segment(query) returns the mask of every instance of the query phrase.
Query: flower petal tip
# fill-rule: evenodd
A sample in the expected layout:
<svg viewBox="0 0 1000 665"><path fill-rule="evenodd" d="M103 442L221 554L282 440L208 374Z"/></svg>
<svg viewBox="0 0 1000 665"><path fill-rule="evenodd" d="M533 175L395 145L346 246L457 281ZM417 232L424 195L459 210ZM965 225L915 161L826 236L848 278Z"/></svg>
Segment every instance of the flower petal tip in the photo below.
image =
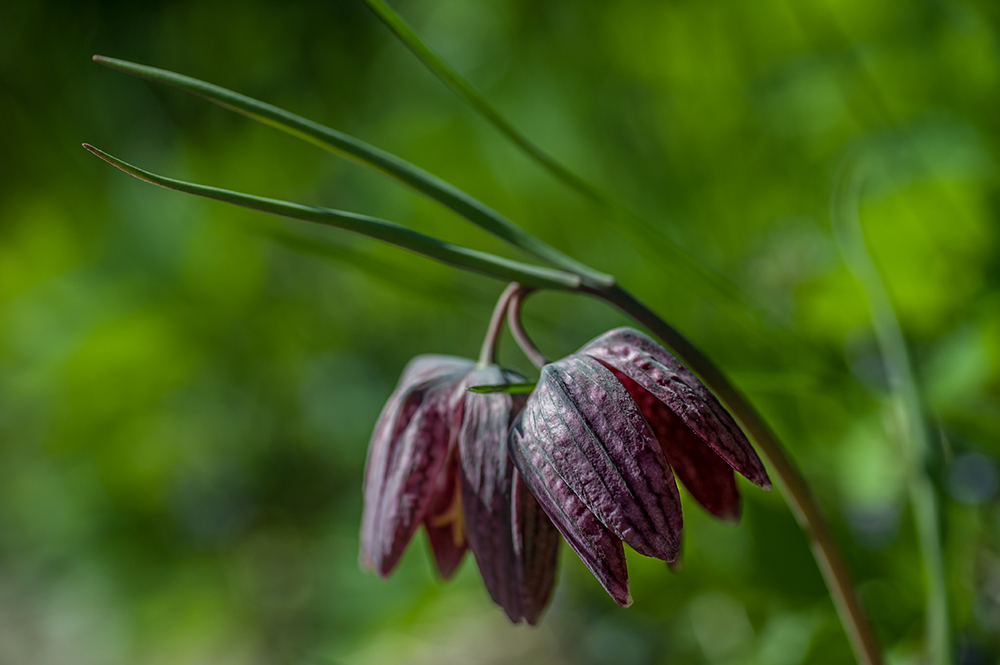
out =
<svg viewBox="0 0 1000 665"><path fill-rule="evenodd" d="M624 608L628 608L632 605L634 601L630 593L627 593L625 597L623 602L619 602L620 606Z"/></svg>
<svg viewBox="0 0 1000 665"><path fill-rule="evenodd" d="M737 500L723 509L718 511L712 511L713 516L721 522L734 525L740 522L742 515L742 502L737 496Z"/></svg>

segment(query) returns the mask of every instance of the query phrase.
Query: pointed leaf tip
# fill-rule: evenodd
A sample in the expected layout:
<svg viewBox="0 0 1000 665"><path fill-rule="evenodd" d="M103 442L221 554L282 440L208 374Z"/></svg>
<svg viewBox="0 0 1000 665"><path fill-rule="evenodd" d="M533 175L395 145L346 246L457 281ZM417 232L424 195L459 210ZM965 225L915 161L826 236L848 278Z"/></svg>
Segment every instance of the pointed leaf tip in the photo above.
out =
<svg viewBox="0 0 1000 665"><path fill-rule="evenodd" d="M479 394L491 394L495 393L510 394L527 394L532 392L536 386L536 382L521 382L517 383L512 383L489 385L476 385L465 388L467 391Z"/></svg>

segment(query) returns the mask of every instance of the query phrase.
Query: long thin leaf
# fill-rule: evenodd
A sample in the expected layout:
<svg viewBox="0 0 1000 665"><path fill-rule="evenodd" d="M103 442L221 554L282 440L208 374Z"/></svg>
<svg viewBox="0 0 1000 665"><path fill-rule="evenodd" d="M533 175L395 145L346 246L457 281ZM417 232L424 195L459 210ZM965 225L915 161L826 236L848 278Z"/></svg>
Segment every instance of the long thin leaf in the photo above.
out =
<svg viewBox="0 0 1000 665"><path fill-rule="evenodd" d="M142 180L166 188L217 200L281 216L332 226L389 243L450 265L507 281L515 281L539 287L566 290L577 290L582 281L578 275L527 264L451 244L391 222L353 213L280 201L181 181L157 175L126 163L88 144L83 144L84 148L121 170Z"/></svg>
<svg viewBox="0 0 1000 665"><path fill-rule="evenodd" d="M538 258L564 270L575 273L600 286L613 284L613 278L573 259L527 232L496 211L457 188L411 163L355 138L274 106L212 84L169 71L111 58L95 55L94 61L120 71L178 88L290 134L336 154L349 158L397 180L449 208L468 220L509 243Z"/></svg>
<svg viewBox="0 0 1000 665"><path fill-rule="evenodd" d="M735 304L744 305L745 295L740 288L720 273L708 267L667 236L657 226L635 213L593 184L564 166L525 136L498 112L480 92L430 48L405 20L383 0L364 0L378 17L423 64L478 113L527 155L538 163L554 177L581 195L611 212L617 213L625 222L623 229L634 247L655 259L655 263L673 274L686 277L694 273L706 284ZM668 255L672 261L663 261Z"/></svg>
<svg viewBox="0 0 1000 665"><path fill-rule="evenodd" d="M327 229L298 224L296 220L266 218L262 216L260 225L249 224L253 233L266 238L292 251L354 268L369 278L390 285L411 297L433 302L458 301L472 305L481 302L482 296L481 289L463 280L442 279L426 275L419 280L414 280L410 271L391 258L379 256L371 252L371 248L344 244L336 232L332 233Z"/></svg>
<svg viewBox="0 0 1000 665"><path fill-rule="evenodd" d="M926 579L925 624L925 641L927 656L934 665L951 665L953 651L950 622L946 564L942 544L941 503L927 468L935 456L927 430L928 418L923 405L908 345L891 299L866 243L861 223L860 210L865 185L871 170L870 155L859 149L847 157L841 167L831 201L831 217L836 238L846 264L863 288L868 299L871 322L884 364L893 399L888 406L897 419L897 429L903 463L909 466L907 476L912 512Z"/></svg>

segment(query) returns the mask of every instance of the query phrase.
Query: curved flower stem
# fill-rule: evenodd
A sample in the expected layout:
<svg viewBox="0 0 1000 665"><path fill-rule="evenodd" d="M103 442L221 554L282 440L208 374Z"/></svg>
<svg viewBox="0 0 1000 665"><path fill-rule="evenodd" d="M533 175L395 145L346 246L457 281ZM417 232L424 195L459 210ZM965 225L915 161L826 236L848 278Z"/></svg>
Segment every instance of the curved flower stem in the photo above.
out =
<svg viewBox="0 0 1000 665"><path fill-rule="evenodd" d="M850 574L840 555L838 548L804 479L773 432L749 401L701 351L678 331L624 289L616 286L609 289L589 291L594 295L617 307L660 337L716 394L744 426L770 464L781 489L799 524L808 535L813 552L859 663L866 665L879 665L882 661L880 649L856 594Z"/></svg>
<svg viewBox="0 0 1000 665"><path fill-rule="evenodd" d="M513 336L522 350L532 363L539 369L550 362L548 358L537 348L524 329L520 318L521 308L524 300L534 289L521 285L517 285L508 303L507 312L508 325Z"/></svg>
<svg viewBox="0 0 1000 665"><path fill-rule="evenodd" d="M513 295L523 288L518 282L511 282L504 290L499 297L492 313L486 335L483 342L477 364L481 367L496 364L497 347L502 328L508 309L508 303Z"/></svg>
<svg viewBox="0 0 1000 665"><path fill-rule="evenodd" d="M768 461L781 490L797 521L809 538L810 545L858 662L863 665L880 665L882 661L881 651L857 596L851 576L841 557L836 543L804 479L774 433L746 397L738 391L704 353L672 326L624 289L617 285L609 289L601 290L580 289L613 305L650 330L669 346L704 382L722 401L743 425ZM514 291L508 303L508 324L520 347L539 369L548 362L524 331L520 318L521 304L534 289L523 287Z"/></svg>

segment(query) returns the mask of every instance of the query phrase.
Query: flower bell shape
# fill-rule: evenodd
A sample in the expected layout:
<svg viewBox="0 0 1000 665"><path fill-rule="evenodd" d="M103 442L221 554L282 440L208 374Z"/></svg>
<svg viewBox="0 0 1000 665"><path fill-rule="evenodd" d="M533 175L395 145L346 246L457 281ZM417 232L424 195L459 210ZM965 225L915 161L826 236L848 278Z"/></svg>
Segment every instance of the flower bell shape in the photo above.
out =
<svg viewBox="0 0 1000 665"><path fill-rule="evenodd" d="M596 338L574 354L543 367L539 383L510 431L508 446L513 462L528 488L568 542L616 602L623 606L631 605L623 542L642 554L672 562L677 557L682 523L681 509L674 472L697 501L718 518L738 519L740 506L733 469L767 490L770 486L764 467L737 424L705 386L669 353L642 332L621 327Z"/></svg>
<svg viewBox="0 0 1000 665"><path fill-rule="evenodd" d="M361 538L361 563L385 578L392 570L420 525L424 525L440 576L447 579L456 570L467 548L472 550L489 594L506 612L511 621L535 624L550 599L554 584L559 533L519 478L507 453L506 442L509 425L525 402L524 396L501 393L470 394L468 386L524 382L524 377L495 365L477 366L473 361L449 356L425 355L410 361L375 425L366 465Z"/></svg>
<svg viewBox="0 0 1000 665"><path fill-rule="evenodd" d="M365 472L360 558L362 566L374 569L379 576L386 577L398 562L405 548L421 524L425 526L441 577L450 577L459 564L466 549L458 503L456 441L461 415L459 408L464 388L463 381L476 365L473 360L441 355L421 355L410 361L378 419L370 443Z"/></svg>
<svg viewBox="0 0 1000 665"><path fill-rule="evenodd" d="M559 533L520 478L507 452L506 441L510 424L526 401L525 395L492 394L466 395L463 405L462 423L458 438L459 460L458 481L468 544L475 557L487 590L494 601L503 608L512 622L517 623L523 619L534 626L550 599L555 580ZM493 365L474 371L468 378L469 385L492 385L523 382L524 377Z"/></svg>

